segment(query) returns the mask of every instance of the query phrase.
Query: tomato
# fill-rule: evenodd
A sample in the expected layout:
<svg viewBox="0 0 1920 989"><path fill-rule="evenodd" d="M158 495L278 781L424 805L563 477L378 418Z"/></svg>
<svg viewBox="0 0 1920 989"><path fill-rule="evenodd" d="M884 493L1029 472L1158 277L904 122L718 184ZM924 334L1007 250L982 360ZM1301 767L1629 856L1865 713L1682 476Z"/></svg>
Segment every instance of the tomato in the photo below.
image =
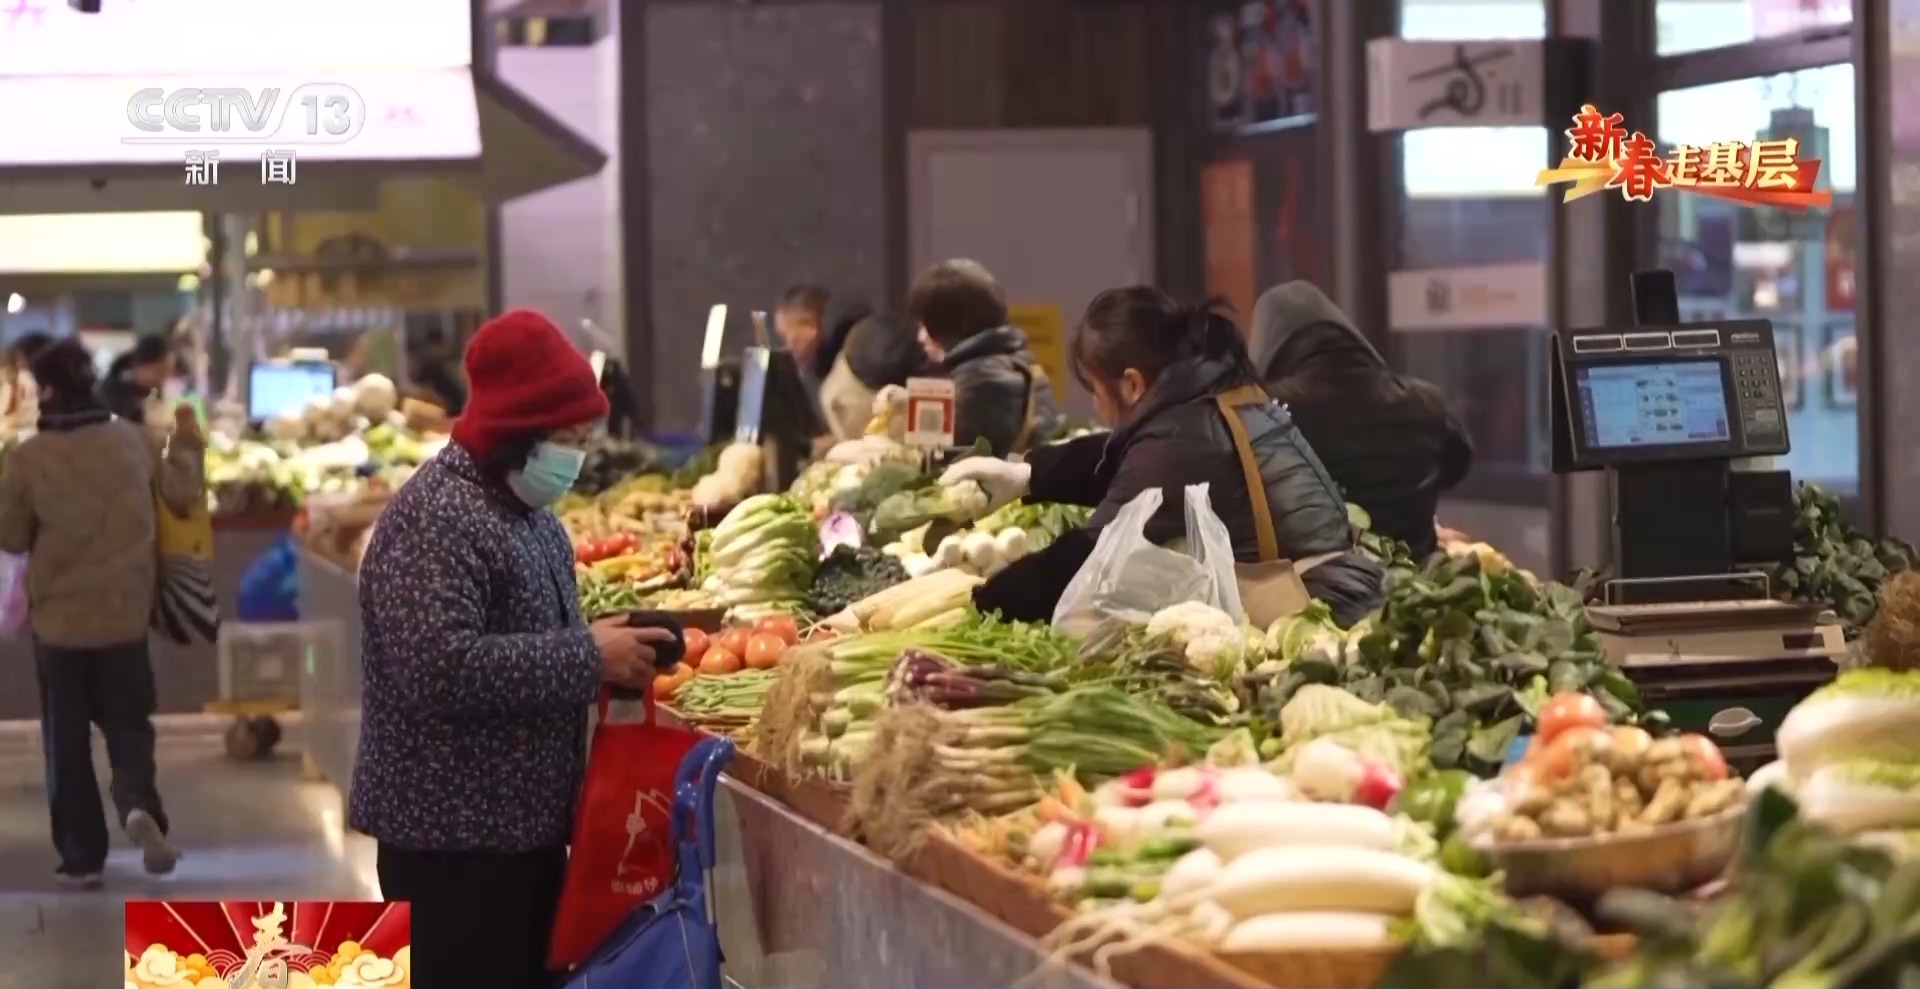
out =
<svg viewBox="0 0 1920 989"><path fill-rule="evenodd" d="M755 622L753 629L754 634L771 634L777 636L788 645L797 643L800 637L798 628L794 619L788 615L768 615Z"/></svg>
<svg viewBox="0 0 1920 989"><path fill-rule="evenodd" d="M739 655L722 647L715 647L709 649L699 665L699 673L703 675L722 675L736 673L743 667Z"/></svg>
<svg viewBox="0 0 1920 989"><path fill-rule="evenodd" d="M656 701L671 701L681 684L673 674L663 674L656 675L652 687L652 694Z"/></svg>
<svg viewBox="0 0 1920 989"><path fill-rule="evenodd" d="M1583 693L1563 693L1554 696L1543 706L1538 716L1536 734L1544 745L1550 745L1560 733L1574 727L1602 728L1607 724L1606 713L1597 700Z"/></svg>
<svg viewBox="0 0 1920 989"><path fill-rule="evenodd" d="M714 645L738 657L744 656L746 652L751 633L746 629L733 628L723 632L714 639Z"/></svg>
<svg viewBox="0 0 1920 989"><path fill-rule="evenodd" d="M1555 736L1537 759L1542 774L1550 779L1558 780L1571 776L1582 763L1582 757L1598 753L1612 744L1612 737L1605 729L1577 724Z"/></svg>
<svg viewBox="0 0 1920 989"><path fill-rule="evenodd" d="M1687 734L1680 739L1689 766L1702 778L1709 781L1719 781L1728 778L1729 770L1724 755L1718 746L1705 736L1697 734Z"/></svg>
<svg viewBox="0 0 1920 989"><path fill-rule="evenodd" d="M746 665L754 669L768 669L776 666L787 647L787 641L778 635L770 633L758 633L750 638L745 657Z"/></svg>
<svg viewBox="0 0 1920 989"><path fill-rule="evenodd" d="M697 629L686 629L684 633L685 651L683 662L688 668L697 667L710 647L710 641L708 636L704 631Z"/></svg>

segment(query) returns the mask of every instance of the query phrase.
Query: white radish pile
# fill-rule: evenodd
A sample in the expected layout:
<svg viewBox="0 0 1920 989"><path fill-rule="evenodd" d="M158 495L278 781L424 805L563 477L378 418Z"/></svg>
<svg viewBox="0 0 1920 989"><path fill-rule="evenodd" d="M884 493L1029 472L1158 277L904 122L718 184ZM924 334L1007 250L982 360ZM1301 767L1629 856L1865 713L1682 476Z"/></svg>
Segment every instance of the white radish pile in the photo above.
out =
<svg viewBox="0 0 1920 989"><path fill-rule="evenodd" d="M1029 538L1026 530L1009 525L992 534L977 530L949 535L942 540L930 554L914 551L911 547L893 543L884 550L897 556L911 578L938 571L952 569L983 577L994 575L1011 563L1027 555L1029 548Z"/></svg>
<svg viewBox="0 0 1920 989"><path fill-rule="evenodd" d="M1164 808L1186 806L1197 821L1188 832L1201 846L1178 859L1162 877L1158 898L1146 903L1122 903L1075 917L1047 939L1059 956L1070 957L1092 950L1095 968L1106 975L1113 957L1167 937L1181 937L1218 951L1256 953L1304 949L1365 949L1391 946L1393 922L1412 916L1417 902L1442 874L1434 865L1397 853L1395 820L1381 810L1353 804L1317 803L1301 799L1288 781L1251 768L1210 773L1202 793L1169 800L1180 787L1166 780L1171 770L1152 782L1149 803L1135 807L1100 806L1095 819L1104 834L1137 839L1148 818L1166 820L1179 828L1182 816ZM1252 783L1249 772L1267 776L1273 785Z"/></svg>

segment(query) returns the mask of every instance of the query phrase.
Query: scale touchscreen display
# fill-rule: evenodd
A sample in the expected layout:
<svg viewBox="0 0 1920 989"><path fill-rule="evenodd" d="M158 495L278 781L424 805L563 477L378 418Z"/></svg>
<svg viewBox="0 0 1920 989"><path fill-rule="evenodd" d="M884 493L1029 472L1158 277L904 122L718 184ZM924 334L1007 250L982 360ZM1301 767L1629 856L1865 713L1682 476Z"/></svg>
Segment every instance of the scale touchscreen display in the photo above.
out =
<svg viewBox="0 0 1920 989"><path fill-rule="evenodd" d="M1727 442L1731 440L1729 403L1719 361L1693 361L1587 366L1578 370L1578 387L1586 444L1592 450Z"/></svg>

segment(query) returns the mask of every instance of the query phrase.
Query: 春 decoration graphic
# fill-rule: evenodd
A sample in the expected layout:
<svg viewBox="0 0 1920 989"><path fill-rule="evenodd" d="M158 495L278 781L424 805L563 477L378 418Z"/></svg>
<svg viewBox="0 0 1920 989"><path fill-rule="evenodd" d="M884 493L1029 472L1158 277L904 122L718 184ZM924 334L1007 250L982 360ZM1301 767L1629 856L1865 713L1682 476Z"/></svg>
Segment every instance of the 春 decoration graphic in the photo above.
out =
<svg viewBox="0 0 1920 989"><path fill-rule="evenodd" d="M1536 180L1539 186L1570 185L1562 201L1570 201L1615 188L1629 201L1649 202L1657 191L1675 189L1716 197L1749 206L1767 206L1794 211L1832 206L1832 192L1818 187L1821 160L1801 157L1801 142L1792 136L1716 142L1709 145L1683 145L1664 150L1643 131L1628 131L1622 113L1603 113L1593 105L1585 105L1572 119L1573 126L1567 129L1568 153L1557 166L1541 170Z"/></svg>
<svg viewBox="0 0 1920 989"><path fill-rule="evenodd" d="M347 902L174 902L130 901L126 906L125 989L405 989L411 984L410 911L406 904Z"/></svg>

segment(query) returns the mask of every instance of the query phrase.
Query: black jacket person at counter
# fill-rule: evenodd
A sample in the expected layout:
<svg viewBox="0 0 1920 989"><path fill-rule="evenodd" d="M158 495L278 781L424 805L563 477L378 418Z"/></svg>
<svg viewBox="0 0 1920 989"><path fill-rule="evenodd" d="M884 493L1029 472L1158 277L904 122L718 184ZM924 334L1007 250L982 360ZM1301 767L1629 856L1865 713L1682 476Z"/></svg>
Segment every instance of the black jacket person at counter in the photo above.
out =
<svg viewBox="0 0 1920 989"><path fill-rule="evenodd" d="M970 260L950 260L931 267L916 279L909 293L907 315L919 328L920 342L927 355L953 383L955 394L954 423L955 445L964 448L984 439L997 456L1021 453L1058 433L1059 423L1046 373L1036 361L1021 330L1011 324L1006 295L987 269Z"/></svg>
<svg viewBox="0 0 1920 989"><path fill-rule="evenodd" d="M1418 560L1436 550L1435 510L1442 493L1461 482L1471 465L1473 451L1465 428L1449 410L1440 390L1426 381L1394 374L1382 356L1333 302L1308 281L1292 281L1264 292L1255 307L1251 348L1270 394L1283 403L1348 500L1370 513L1373 531L1405 543Z"/></svg>
<svg viewBox="0 0 1920 989"><path fill-rule="evenodd" d="M1033 500L1096 506L1088 528L1065 535L1042 551L1017 561L975 591L975 606L1020 620L1049 620L1061 594L1097 544L1098 533L1129 502L1148 488L1162 487L1165 502L1147 526L1147 538L1161 544L1185 536L1184 487L1206 482L1212 507L1229 529L1237 561L1294 560L1311 595L1328 603L1343 626L1356 621L1377 605L1385 570L1354 550L1353 534L1338 489L1286 412L1263 392L1233 320L1211 305L1187 308L1152 287L1138 286L1105 292L1091 303L1071 342L1074 372L1095 396L1096 416L1114 431L1034 449L1025 463L971 457L948 468L942 483L978 482L997 505L1025 495Z"/></svg>

